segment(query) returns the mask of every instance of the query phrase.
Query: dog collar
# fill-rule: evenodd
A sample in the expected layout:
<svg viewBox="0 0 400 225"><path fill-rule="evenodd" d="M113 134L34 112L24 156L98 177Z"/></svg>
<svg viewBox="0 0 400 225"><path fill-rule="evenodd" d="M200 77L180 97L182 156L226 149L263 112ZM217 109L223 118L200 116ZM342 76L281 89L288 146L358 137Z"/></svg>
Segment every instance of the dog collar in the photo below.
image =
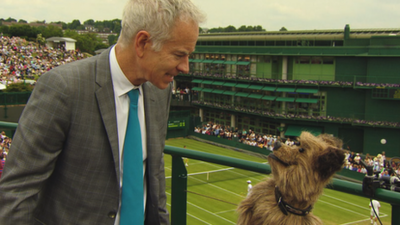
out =
<svg viewBox="0 0 400 225"><path fill-rule="evenodd" d="M281 192L280 193L279 189L277 185L275 188L275 194L276 200L281 211L286 215L288 215L288 212L300 216L304 216L308 215L311 211L313 207L311 205L306 209L304 210L296 208L290 205L283 200Z"/></svg>

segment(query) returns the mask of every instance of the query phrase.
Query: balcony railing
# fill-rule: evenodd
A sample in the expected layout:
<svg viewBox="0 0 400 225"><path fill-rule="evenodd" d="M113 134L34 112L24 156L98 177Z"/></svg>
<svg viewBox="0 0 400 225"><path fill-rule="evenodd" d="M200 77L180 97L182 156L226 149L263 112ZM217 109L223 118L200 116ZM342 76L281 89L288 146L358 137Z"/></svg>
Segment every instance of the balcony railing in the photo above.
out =
<svg viewBox="0 0 400 225"><path fill-rule="evenodd" d="M267 174L271 173L271 169L269 165L223 156L170 146L166 146L164 152L172 156L172 169L171 214L171 224L178 225L186 225L187 210L186 206L187 194L187 180L188 178L186 168L182 159L182 157L194 159L203 161L247 170ZM391 204L392 208L392 224L400 224L400 198L400 193L378 188L375 193L374 199ZM363 197L368 197L363 193L362 184L355 183L334 178L332 183L328 187L328 188Z"/></svg>

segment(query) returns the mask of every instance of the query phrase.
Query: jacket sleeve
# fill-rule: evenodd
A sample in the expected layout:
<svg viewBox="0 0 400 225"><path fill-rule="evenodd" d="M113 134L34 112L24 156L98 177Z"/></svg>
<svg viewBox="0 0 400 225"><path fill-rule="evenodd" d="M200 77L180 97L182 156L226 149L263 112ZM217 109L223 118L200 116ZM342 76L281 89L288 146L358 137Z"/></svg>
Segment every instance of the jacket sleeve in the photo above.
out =
<svg viewBox="0 0 400 225"><path fill-rule="evenodd" d="M37 196L43 185L52 173L58 156L61 151L69 125L69 110L68 91L67 86L62 76L56 72L51 71L41 76L27 104L24 109L19 121L18 127L13 140L0 182L0 199L1 205L0 218L6 218L1 221L2 224L19 225L29 225L34 224L34 218L33 214L37 206Z"/></svg>

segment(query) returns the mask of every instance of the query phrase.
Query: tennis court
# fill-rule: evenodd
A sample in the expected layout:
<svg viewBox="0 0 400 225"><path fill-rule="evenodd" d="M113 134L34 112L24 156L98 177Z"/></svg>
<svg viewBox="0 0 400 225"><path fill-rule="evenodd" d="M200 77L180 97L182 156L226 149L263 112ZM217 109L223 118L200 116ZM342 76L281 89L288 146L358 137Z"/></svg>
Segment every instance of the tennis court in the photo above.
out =
<svg viewBox="0 0 400 225"><path fill-rule="evenodd" d="M212 225L236 224L237 215L235 211L238 204L247 194L247 180L251 180L253 185L266 178L267 175L220 165L191 159L186 160L182 159L187 163L188 179L187 208L187 224L191 225L214 224ZM313 213L322 219L325 224L370 224L369 216L370 210L368 206L369 199L325 188L324 193L314 207ZM232 150L227 149L190 139L172 139L166 141L166 145L190 149L200 151L258 162L267 164L267 160ZM165 154L165 164L167 183L168 206L170 207L171 179L171 156ZM381 201L380 217L383 224L391 224L391 205Z"/></svg>

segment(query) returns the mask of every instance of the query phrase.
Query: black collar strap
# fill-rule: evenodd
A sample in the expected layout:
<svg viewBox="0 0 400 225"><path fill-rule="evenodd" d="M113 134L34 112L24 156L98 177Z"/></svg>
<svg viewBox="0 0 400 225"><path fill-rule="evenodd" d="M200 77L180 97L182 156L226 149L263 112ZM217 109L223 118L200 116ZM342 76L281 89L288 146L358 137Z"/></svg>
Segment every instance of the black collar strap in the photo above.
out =
<svg viewBox="0 0 400 225"><path fill-rule="evenodd" d="M275 189L275 194L276 200L281 211L286 215L288 215L288 212L300 216L304 216L308 215L311 211L313 207L311 205L306 209L304 210L293 207L284 201L281 193L279 190L278 186L276 186Z"/></svg>

